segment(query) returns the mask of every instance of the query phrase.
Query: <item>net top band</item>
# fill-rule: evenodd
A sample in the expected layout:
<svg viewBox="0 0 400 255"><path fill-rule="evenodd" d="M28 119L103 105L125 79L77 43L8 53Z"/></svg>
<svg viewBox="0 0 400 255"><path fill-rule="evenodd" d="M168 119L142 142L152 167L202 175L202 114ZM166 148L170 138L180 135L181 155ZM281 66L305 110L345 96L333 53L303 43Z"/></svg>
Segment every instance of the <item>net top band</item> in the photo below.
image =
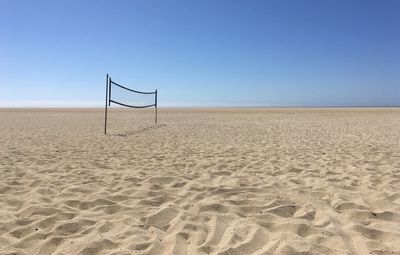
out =
<svg viewBox="0 0 400 255"><path fill-rule="evenodd" d="M144 92L131 89L116 83L110 79L110 82L115 85L126 90L137 93L144 94L155 94L156 92L157 91L149 92Z"/></svg>

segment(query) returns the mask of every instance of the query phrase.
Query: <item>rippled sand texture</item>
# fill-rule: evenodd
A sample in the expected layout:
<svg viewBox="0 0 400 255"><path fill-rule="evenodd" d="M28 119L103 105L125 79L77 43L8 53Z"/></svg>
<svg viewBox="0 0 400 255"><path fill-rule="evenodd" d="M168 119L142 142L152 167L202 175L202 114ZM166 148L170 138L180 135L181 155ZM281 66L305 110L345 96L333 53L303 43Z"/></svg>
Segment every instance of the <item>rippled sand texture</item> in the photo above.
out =
<svg viewBox="0 0 400 255"><path fill-rule="evenodd" d="M227 254L400 254L400 109L387 109L190 109L161 110L159 114L160 124L152 127L153 116L151 111L113 110L110 114L109 135L103 136L103 110L0 110L0 254L84 254Z"/></svg>

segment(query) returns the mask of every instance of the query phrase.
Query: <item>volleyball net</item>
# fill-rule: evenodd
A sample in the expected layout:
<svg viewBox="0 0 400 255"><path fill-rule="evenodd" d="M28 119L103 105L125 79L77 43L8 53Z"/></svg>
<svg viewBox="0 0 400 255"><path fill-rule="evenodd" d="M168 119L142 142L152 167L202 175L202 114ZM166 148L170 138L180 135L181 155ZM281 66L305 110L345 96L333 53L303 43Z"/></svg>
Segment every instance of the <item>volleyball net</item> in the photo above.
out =
<svg viewBox="0 0 400 255"><path fill-rule="evenodd" d="M157 97L158 93L157 90L148 92L140 91L132 89L120 84L113 81L107 73L106 80L106 94L105 111L105 115L104 134L108 133L107 132L107 119L108 107L110 107L112 103L122 107L137 108L146 108L155 107L155 124L157 124Z"/></svg>

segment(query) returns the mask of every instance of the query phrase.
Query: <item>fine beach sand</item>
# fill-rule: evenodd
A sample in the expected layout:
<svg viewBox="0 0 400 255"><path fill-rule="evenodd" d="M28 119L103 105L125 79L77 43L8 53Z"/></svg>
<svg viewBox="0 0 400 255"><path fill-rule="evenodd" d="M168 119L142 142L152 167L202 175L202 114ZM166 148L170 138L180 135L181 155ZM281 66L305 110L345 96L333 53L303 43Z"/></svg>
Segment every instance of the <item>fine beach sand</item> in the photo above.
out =
<svg viewBox="0 0 400 255"><path fill-rule="evenodd" d="M85 255L100 254L232 254L400 254L400 108L335 109L159 109L159 125L153 126L153 110L112 109L109 113L109 135L103 136L104 110L98 109L0 109L0 254L55 254L62 255L81 254Z"/></svg>

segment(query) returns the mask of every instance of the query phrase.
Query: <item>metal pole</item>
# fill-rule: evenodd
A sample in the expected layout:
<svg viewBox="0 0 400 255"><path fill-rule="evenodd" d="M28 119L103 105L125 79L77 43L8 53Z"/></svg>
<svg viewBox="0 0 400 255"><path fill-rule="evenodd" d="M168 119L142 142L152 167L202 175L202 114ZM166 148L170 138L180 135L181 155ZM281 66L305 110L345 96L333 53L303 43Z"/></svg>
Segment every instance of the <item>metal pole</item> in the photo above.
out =
<svg viewBox="0 0 400 255"><path fill-rule="evenodd" d="M112 84L111 77L109 77L109 91L108 104L110 107L111 103L111 86Z"/></svg>
<svg viewBox="0 0 400 255"><path fill-rule="evenodd" d="M107 122L107 116L108 100L108 94L109 86L108 88L109 82L108 84L109 80L109 76L107 72L106 79L106 94L105 109L105 120L104 129L104 133L106 136Z"/></svg>
<svg viewBox="0 0 400 255"><path fill-rule="evenodd" d="M157 126L157 93L158 93L156 88L155 95L155 123Z"/></svg>

